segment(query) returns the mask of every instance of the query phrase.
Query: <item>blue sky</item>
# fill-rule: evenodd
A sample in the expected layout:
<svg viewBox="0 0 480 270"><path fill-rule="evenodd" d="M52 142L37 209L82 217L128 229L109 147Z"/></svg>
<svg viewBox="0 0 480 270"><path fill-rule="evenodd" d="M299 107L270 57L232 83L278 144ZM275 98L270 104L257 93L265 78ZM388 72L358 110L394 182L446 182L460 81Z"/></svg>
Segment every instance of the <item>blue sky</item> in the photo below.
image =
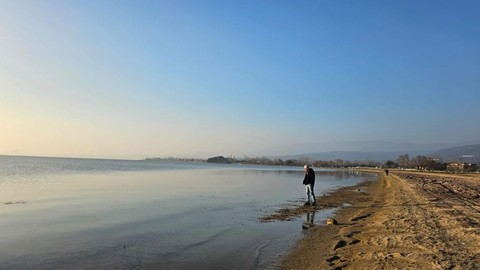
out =
<svg viewBox="0 0 480 270"><path fill-rule="evenodd" d="M0 1L0 154L13 154L102 157L156 156L275 155L320 151L326 142L389 141L398 143L469 142L480 140L480 127L477 123L480 112L480 2L476 1L116 1Z"/></svg>

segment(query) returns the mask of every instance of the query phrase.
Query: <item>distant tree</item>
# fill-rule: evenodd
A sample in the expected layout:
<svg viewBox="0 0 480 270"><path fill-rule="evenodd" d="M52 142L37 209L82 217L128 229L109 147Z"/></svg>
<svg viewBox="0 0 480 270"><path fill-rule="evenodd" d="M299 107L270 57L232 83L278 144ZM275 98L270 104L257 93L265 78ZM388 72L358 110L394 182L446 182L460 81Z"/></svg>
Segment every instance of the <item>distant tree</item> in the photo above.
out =
<svg viewBox="0 0 480 270"><path fill-rule="evenodd" d="M272 160L272 165L284 165L284 161L281 159L277 159L273 161Z"/></svg>
<svg viewBox="0 0 480 270"><path fill-rule="evenodd" d="M429 158L425 156L421 155L417 155L416 157L412 159L412 161L414 165L417 169L422 170L427 169L427 167L429 163Z"/></svg>
<svg viewBox="0 0 480 270"><path fill-rule="evenodd" d="M222 156L215 156L217 157L208 158L207 161L209 163L231 163L231 159L230 161L229 159Z"/></svg>
<svg viewBox="0 0 480 270"><path fill-rule="evenodd" d="M312 164L313 162L313 160L311 158L307 157L301 157L299 160L303 165L308 164Z"/></svg>
<svg viewBox="0 0 480 270"><path fill-rule="evenodd" d="M446 170L446 166L445 163L437 162L435 159L429 158L428 159L426 167L427 170Z"/></svg>
<svg viewBox="0 0 480 270"><path fill-rule="evenodd" d="M397 168L398 166L399 165L394 162L390 160L388 161L384 164L385 169L386 168Z"/></svg>
<svg viewBox="0 0 480 270"><path fill-rule="evenodd" d="M407 154L403 154L405 155L401 155L397 158L397 162L400 167L405 168L409 168L410 166L410 162L409 155Z"/></svg>
<svg viewBox="0 0 480 270"><path fill-rule="evenodd" d="M290 166L295 166L298 162L299 161L293 160L286 160L285 163L285 165Z"/></svg>
<svg viewBox="0 0 480 270"><path fill-rule="evenodd" d="M316 160L312 162L312 165L315 167L328 167L328 163L326 161L320 160Z"/></svg>
<svg viewBox="0 0 480 270"><path fill-rule="evenodd" d="M335 165L335 167L343 167L344 163L344 160L340 159L335 159L334 163Z"/></svg>

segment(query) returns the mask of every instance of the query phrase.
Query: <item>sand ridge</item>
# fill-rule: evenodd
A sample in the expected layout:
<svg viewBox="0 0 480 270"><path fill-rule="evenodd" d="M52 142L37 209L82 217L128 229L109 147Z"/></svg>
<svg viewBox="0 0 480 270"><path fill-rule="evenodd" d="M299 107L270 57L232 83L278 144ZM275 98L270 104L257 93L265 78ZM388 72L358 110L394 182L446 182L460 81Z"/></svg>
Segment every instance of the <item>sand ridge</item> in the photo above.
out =
<svg viewBox="0 0 480 270"><path fill-rule="evenodd" d="M317 226L302 240L294 250L283 259L279 269L479 269L480 259L480 179L473 177L459 177L447 175L410 173L398 171L387 176L380 173L377 181L367 184L366 197L355 202L353 206L340 209L335 217L340 223L336 226ZM336 199L341 201L343 196Z"/></svg>

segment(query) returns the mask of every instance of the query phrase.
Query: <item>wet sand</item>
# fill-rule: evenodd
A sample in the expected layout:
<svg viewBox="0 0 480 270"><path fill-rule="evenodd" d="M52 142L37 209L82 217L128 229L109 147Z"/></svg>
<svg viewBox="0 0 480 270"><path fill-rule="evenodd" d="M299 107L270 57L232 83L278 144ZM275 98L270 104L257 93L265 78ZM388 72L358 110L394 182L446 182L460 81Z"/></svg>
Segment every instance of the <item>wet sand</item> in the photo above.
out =
<svg viewBox="0 0 480 270"><path fill-rule="evenodd" d="M334 217L340 224L309 227L307 234L290 253L283 258L278 268L283 269L479 269L480 261L480 174L467 176L430 173L420 173L400 171L392 171L388 177L382 172L377 171L379 175L377 180L364 183L357 187L344 188L332 194L319 198L316 208L337 207L347 202L353 206L339 208ZM313 207L298 207L297 209L280 211L264 220L285 220L291 217L311 211Z"/></svg>

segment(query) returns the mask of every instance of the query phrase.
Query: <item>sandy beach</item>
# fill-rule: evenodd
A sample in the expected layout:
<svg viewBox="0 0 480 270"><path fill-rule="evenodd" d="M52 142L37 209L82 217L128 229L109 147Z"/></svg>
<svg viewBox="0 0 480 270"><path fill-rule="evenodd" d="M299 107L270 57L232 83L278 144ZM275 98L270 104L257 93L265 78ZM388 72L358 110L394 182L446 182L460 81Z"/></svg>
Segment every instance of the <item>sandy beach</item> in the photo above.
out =
<svg viewBox="0 0 480 270"><path fill-rule="evenodd" d="M378 179L355 187L343 188L336 192L318 199L317 209L340 206L348 203L347 207L340 207L334 218L338 221L338 225L327 225L306 227L307 234L290 253L282 259L279 269L464 269L479 269L480 261L480 175L459 175L397 171L392 171L388 176L378 170ZM316 210L311 207L300 207L296 209L283 210L265 219L284 220L296 215Z"/></svg>

